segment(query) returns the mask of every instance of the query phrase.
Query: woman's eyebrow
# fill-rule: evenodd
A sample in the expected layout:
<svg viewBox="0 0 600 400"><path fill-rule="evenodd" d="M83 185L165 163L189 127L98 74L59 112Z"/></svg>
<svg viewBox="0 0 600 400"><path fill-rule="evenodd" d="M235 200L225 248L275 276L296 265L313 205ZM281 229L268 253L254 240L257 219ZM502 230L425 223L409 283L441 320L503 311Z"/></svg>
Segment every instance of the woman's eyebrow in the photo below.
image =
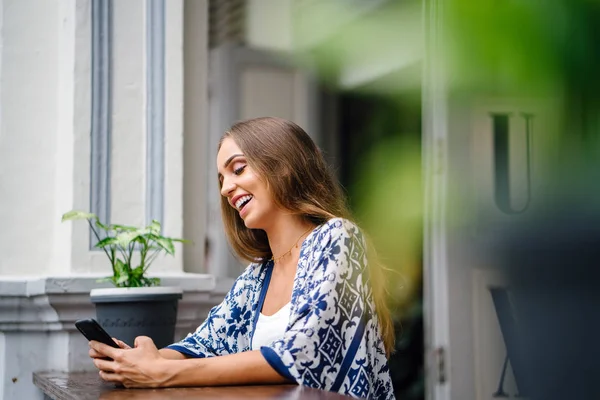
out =
<svg viewBox="0 0 600 400"><path fill-rule="evenodd" d="M243 157L243 154L234 154L231 156L224 162L223 167L223 168L227 168L228 165L237 157Z"/></svg>

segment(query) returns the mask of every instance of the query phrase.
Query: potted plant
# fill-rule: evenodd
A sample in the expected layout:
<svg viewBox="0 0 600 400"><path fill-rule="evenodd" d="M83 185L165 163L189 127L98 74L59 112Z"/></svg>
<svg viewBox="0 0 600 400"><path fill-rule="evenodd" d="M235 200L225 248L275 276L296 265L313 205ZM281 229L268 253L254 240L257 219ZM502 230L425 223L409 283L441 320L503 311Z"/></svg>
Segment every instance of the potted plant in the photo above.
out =
<svg viewBox="0 0 600 400"><path fill-rule="evenodd" d="M95 214L74 210L62 215L62 221L86 220L98 241L95 246L103 250L112 266L112 276L100 280L111 282L116 288L100 288L91 290L90 297L96 308L96 317L101 326L112 336L120 339L133 346L134 338L141 335L150 336L159 348L167 345L173 342L177 313L178 300L182 298L182 288L170 287L159 287L161 279L145 275L153 261L161 254L175 255L174 242L185 242L184 240L163 236L161 232L161 224L154 219L150 225L141 228L116 224L103 224Z"/></svg>

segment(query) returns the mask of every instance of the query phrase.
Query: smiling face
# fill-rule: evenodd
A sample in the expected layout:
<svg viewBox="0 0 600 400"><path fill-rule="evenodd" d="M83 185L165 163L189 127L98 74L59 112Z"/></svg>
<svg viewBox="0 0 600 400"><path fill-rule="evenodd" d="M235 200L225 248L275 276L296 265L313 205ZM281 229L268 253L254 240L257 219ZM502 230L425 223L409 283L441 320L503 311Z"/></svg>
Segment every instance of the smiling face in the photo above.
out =
<svg viewBox="0 0 600 400"><path fill-rule="evenodd" d="M221 190L221 195L225 197L230 206L236 210L246 226L251 229L265 229L280 211L276 205L272 195L268 190L266 182L258 176L248 163L246 157L233 139L228 137L223 140L217 155L217 167Z"/></svg>

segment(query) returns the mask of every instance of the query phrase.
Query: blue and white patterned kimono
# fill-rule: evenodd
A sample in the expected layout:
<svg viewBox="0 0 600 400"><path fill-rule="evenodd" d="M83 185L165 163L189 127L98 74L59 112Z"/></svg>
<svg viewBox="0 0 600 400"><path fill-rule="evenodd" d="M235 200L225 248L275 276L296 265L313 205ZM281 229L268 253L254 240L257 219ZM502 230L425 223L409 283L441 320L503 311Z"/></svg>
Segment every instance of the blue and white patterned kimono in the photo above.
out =
<svg viewBox="0 0 600 400"><path fill-rule="evenodd" d="M367 277L364 239L357 226L345 219L335 218L313 230L302 244L292 293L290 317L284 336L270 345L261 347L260 351L271 366L283 376L301 385L344 393L352 396L376 399L393 399L394 395L383 343ZM255 326L266 294L274 263L270 261L263 264L251 264L236 281L222 303L211 310L206 321L183 340L168 347L193 357L209 357L249 351Z"/></svg>

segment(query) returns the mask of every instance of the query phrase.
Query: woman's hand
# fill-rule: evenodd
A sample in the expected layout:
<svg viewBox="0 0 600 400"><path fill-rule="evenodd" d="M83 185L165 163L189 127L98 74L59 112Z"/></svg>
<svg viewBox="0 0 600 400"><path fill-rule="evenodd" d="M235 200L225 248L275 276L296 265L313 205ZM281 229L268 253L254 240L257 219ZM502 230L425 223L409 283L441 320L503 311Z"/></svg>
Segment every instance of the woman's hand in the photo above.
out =
<svg viewBox="0 0 600 400"><path fill-rule="evenodd" d="M105 358L106 356L98 352L92 347L90 345L89 355L92 359L99 358ZM123 349L130 349L131 347L124 342L120 340L113 337L114 338L112 338L119 347Z"/></svg>
<svg viewBox="0 0 600 400"><path fill-rule="evenodd" d="M90 353L102 379L111 382L130 388L145 388L197 386L234 385L266 383L291 383L287 379L274 370L258 350L251 351L215 357L199 358L186 358L183 354L171 349L164 349L158 350L151 339L142 335L135 339L134 348L128 348L124 343L120 350L96 341L90 341Z"/></svg>
<svg viewBox="0 0 600 400"><path fill-rule="evenodd" d="M170 361L162 357L151 338L143 336L135 338L134 348L131 348L121 341L116 341L122 349L117 349L95 341L90 341L90 355L94 360L94 364L100 371L100 376L104 381L119 383L128 388L137 387L161 387L168 378L168 373L169 369L164 366ZM110 360L106 360L107 356Z"/></svg>

